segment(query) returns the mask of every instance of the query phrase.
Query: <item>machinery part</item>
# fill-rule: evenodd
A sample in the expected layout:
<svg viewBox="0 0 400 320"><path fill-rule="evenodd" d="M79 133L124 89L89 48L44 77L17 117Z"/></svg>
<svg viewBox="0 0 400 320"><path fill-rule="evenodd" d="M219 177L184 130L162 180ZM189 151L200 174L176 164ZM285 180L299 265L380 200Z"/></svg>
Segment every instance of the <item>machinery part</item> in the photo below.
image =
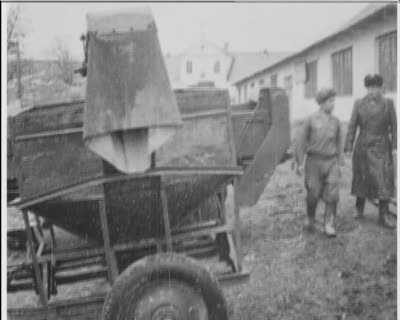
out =
<svg viewBox="0 0 400 320"><path fill-rule="evenodd" d="M216 279L205 268L201 267L194 261L186 256L170 253L165 254L158 254L146 257L134 263L121 274L106 297L103 308L103 320L147 319L156 320L228 320L226 301Z"/></svg>
<svg viewBox="0 0 400 320"><path fill-rule="evenodd" d="M276 167L282 161L290 155L285 155L290 145L290 137L289 104L288 97L282 89L261 89L259 102L254 113L240 135L240 139L237 143L237 152L241 165L245 168L243 176L240 178L238 191L240 204L242 206L252 206L257 203ZM235 115L233 119L235 124Z"/></svg>
<svg viewBox="0 0 400 320"><path fill-rule="evenodd" d="M27 240L26 233L24 229L14 229L16 230L11 230L7 232L7 246L8 250L26 250L26 244Z"/></svg>
<svg viewBox="0 0 400 320"><path fill-rule="evenodd" d="M238 269L238 264L237 253L236 253L234 241L231 233L225 232L223 233L218 233L216 236L216 240L218 247L220 261L224 261L231 267L233 272L238 272L239 268Z"/></svg>

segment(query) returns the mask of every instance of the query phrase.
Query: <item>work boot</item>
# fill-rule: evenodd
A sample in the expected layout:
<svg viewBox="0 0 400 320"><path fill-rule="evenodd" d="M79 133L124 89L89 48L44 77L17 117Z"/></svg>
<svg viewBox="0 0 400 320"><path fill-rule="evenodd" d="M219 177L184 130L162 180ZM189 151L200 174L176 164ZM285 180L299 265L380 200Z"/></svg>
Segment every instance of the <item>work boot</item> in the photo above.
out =
<svg viewBox="0 0 400 320"><path fill-rule="evenodd" d="M307 202L307 218L304 224L304 228L310 231L313 231L315 227L315 217L317 205L318 202L310 197L307 197L306 204Z"/></svg>
<svg viewBox="0 0 400 320"><path fill-rule="evenodd" d="M356 209L354 213L354 218L357 219L362 219L364 217L365 199L366 198L356 197Z"/></svg>
<svg viewBox="0 0 400 320"><path fill-rule="evenodd" d="M379 218L378 223L385 228L393 229L396 227L391 223L390 223L388 219L389 213L389 201L385 200L380 200L379 203Z"/></svg>
<svg viewBox="0 0 400 320"><path fill-rule="evenodd" d="M325 221L324 226L325 234L329 237L336 237L336 210L336 203L328 203L326 204L325 205Z"/></svg>

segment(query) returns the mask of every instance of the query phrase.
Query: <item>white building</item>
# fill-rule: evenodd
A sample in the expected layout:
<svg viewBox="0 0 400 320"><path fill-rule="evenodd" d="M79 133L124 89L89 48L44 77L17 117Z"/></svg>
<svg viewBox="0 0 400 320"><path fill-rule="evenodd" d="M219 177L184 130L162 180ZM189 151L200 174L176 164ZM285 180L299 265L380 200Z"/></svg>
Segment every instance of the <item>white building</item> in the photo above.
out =
<svg viewBox="0 0 400 320"><path fill-rule="evenodd" d="M338 31L312 44L306 48L281 60L274 64L269 65L246 77L240 79L234 83L240 103L253 99L257 99L260 86L276 86L284 88L290 97L291 104L291 117L292 121L303 118L319 108L314 101L315 92L321 87L333 87L337 92L335 113L341 120L345 121L349 119L355 99L365 94L364 81L365 75L369 73L379 73L384 77L386 94L396 101L397 93L397 3L375 3L369 5Z"/></svg>
<svg viewBox="0 0 400 320"><path fill-rule="evenodd" d="M279 60L288 55L288 53L274 52L262 51L264 52L229 52L227 43L223 49L211 43L202 43L197 46L189 49L182 53L177 55L166 55L165 60L171 84L174 89L185 88L197 86L205 86L229 89L232 103L237 103L238 99L235 87L231 84L236 81L250 75L259 70Z"/></svg>

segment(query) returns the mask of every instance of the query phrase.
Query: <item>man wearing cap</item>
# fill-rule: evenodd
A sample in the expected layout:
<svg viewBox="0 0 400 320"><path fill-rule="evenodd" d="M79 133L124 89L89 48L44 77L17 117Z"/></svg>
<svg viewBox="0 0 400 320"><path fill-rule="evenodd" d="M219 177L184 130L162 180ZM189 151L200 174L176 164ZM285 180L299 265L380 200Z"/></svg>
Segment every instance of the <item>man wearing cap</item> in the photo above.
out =
<svg viewBox="0 0 400 320"><path fill-rule="evenodd" d="M363 98L359 99L355 102L348 129L345 145L345 152L349 153L353 150L353 170L352 193L356 198L356 203L355 218L362 218L366 199L375 199L379 200L379 222L382 226L389 227L393 227L388 220L389 207L388 207L390 198L394 196L394 171L392 151L396 149L397 143L397 123L395 110L393 100L385 98L382 93L383 79L380 75L367 75L363 81L368 92ZM357 131L359 132L356 142L354 143Z"/></svg>
<svg viewBox="0 0 400 320"><path fill-rule="evenodd" d="M319 200L322 199L325 203L324 231L328 237L332 237L336 236L335 220L336 216L337 203L339 199L339 188L341 148L341 129L339 120L331 114L334 107L336 92L332 89L322 89L317 93L316 100L320 107L319 111L315 113L305 120L304 125L296 143L296 158L298 173L302 174L304 158L306 157L305 166L305 185L307 192L306 200L307 208L307 227L312 230L315 224L315 218L316 210Z"/></svg>

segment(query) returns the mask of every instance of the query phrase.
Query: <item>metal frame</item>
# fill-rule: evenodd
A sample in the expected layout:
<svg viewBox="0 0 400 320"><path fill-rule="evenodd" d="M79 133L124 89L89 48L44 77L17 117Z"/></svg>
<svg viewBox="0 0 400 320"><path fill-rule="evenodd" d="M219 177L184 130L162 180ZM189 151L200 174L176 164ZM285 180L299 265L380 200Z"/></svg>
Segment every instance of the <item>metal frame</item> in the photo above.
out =
<svg viewBox="0 0 400 320"><path fill-rule="evenodd" d="M118 175L93 179L80 184L67 187L33 198L20 201L14 201L13 205L22 210L27 234L31 260L34 271L34 281L37 287L42 305L46 307L54 281L51 268L58 259L66 261L80 260L84 263L91 257L92 261L97 261L96 257L105 256L106 268L90 273L70 277L69 280L76 281L96 276L103 276L105 271L111 286L118 276L119 272L116 256L116 252L122 252L134 249L155 248L156 253L166 247L166 251L170 252L174 250L173 245L174 241L214 234L226 233L232 264L234 265L233 272L225 272L218 277L223 281L248 275L248 273L242 272L242 260L240 230L240 213L239 202L236 190L238 183L238 177L243 172L241 168L233 166L231 167L188 168L155 168L145 173L126 175ZM28 216L28 208L36 204L46 201L95 185L103 185L107 183L143 177L154 177L156 182L154 185L159 189L159 198L164 224L165 239L145 239L139 242L133 242L113 245L110 240L107 217L107 204L105 199L99 199L99 213L103 237L103 247L74 252L72 251L40 255L36 252ZM231 231L223 221L221 225L195 225L184 230L171 230L168 208L168 201L162 177L168 175L226 175L233 176L234 204L234 225ZM200 254L211 250L206 243L204 248L195 248L183 249L185 253L193 255ZM50 228L52 243L56 244L54 234ZM40 220L36 216L36 220L40 227ZM43 237L43 230L38 232Z"/></svg>

